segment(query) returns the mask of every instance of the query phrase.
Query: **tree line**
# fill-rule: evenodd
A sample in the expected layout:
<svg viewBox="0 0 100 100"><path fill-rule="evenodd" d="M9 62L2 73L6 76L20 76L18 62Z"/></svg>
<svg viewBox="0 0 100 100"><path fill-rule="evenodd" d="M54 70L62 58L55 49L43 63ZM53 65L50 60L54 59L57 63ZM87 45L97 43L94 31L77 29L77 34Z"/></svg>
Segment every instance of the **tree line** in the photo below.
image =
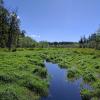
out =
<svg viewBox="0 0 100 100"><path fill-rule="evenodd" d="M0 47L3 48L8 48L10 50L15 50L17 46L18 47L32 47L34 42L35 42L31 37L25 36L26 32L25 31L20 29L20 20L16 12L17 11L12 11L12 12L7 9L4 4L4 1L2 0L0 0Z"/></svg>
<svg viewBox="0 0 100 100"><path fill-rule="evenodd" d="M79 47L82 48L89 48L100 49L100 27L96 32L92 34L87 38L85 36L81 37L80 41L79 42Z"/></svg>
<svg viewBox="0 0 100 100"><path fill-rule="evenodd" d="M8 48L10 52L11 51L17 50L15 49L17 48L40 48L57 47L67 47L65 48L70 47L74 47L87 48L91 48L100 49L100 29L99 27L98 31L91 35L87 38L84 36L80 39L79 43L77 42L64 42L66 41L60 42L52 42L42 41L38 42L32 39L31 37L25 35L27 34L25 30L21 30L20 27L21 22L20 19L17 14L16 11L9 11L5 6L3 0L0 0L0 48Z"/></svg>
<svg viewBox="0 0 100 100"><path fill-rule="evenodd" d="M33 47L31 48L36 47L42 48L53 47L75 47L76 43L72 42L52 42L42 41L38 42L34 40L30 37L28 36L24 36L27 34L25 30L21 30L20 27L21 22L20 19L15 11L11 12L5 7L3 0L0 0L0 47L3 48L8 48L10 50L16 50L16 48L28 48Z"/></svg>

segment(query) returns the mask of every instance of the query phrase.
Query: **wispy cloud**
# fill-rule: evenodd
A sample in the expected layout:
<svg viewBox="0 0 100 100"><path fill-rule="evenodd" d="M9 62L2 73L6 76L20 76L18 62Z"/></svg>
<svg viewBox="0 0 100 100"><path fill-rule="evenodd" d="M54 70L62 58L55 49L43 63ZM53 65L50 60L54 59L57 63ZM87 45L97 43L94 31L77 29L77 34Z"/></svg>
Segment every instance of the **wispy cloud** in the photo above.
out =
<svg viewBox="0 0 100 100"><path fill-rule="evenodd" d="M20 19L20 16L17 16L17 19Z"/></svg>
<svg viewBox="0 0 100 100"><path fill-rule="evenodd" d="M34 38L40 38L40 34L38 33L36 34L32 34L26 35L31 37Z"/></svg>

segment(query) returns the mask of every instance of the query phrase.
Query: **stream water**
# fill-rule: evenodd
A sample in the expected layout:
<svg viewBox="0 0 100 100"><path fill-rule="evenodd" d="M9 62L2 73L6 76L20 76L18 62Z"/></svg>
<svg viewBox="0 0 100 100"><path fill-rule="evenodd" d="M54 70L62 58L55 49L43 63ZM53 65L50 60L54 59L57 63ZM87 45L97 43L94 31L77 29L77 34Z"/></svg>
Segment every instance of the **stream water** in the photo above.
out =
<svg viewBox="0 0 100 100"><path fill-rule="evenodd" d="M67 75L67 70L63 68L64 69L60 68L57 64L54 64L49 62L45 62L45 65L47 69L48 73L51 77L49 91L49 93L47 97L42 97L41 100L82 100L81 96L80 95L80 84L82 81L82 79L80 79L73 81L74 82L68 80ZM86 87L88 87L87 84Z"/></svg>

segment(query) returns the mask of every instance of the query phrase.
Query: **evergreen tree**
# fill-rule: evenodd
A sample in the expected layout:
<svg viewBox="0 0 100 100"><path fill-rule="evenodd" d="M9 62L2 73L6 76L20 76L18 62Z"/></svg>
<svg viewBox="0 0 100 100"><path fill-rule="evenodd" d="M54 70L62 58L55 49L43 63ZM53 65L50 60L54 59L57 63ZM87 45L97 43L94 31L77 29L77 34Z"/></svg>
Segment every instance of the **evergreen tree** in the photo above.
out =
<svg viewBox="0 0 100 100"><path fill-rule="evenodd" d="M100 49L100 27L96 32L92 34L86 39L84 35L84 37L80 39L79 43L81 48L86 47L97 49Z"/></svg>
<svg viewBox="0 0 100 100"><path fill-rule="evenodd" d="M8 42L7 46L9 49L10 51L12 47L14 49L15 49L17 45L18 37L20 33L19 22L19 18L18 20L17 15L14 11L12 14L11 12L10 19L10 25L8 35Z"/></svg>
<svg viewBox="0 0 100 100"><path fill-rule="evenodd" d="M6 47L8 34L6 33L8 33L9 25L9 12L8 11L4 6L3 0L0 0L0 47Z"/></svg>
<svg viewBox="0 0 100 100"><path fill-rule="evenodd" d="M82 48L83 48L83 46L84 42L82 36L79 42L79 47Z"/></svg>

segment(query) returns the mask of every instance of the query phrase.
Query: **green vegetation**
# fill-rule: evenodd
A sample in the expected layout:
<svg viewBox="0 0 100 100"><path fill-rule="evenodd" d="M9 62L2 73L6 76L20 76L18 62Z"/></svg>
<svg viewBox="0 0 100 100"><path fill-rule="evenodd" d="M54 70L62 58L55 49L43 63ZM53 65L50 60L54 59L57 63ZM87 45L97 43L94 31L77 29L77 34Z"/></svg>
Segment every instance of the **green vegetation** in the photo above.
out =
<svg viewBox="0 0 100 100"><path fill-rule="evenodd" d="M14 11L10 11L6 8L4 3L3 0L0 0L0 47L3 48L8 48L10 52L11 51L16 51L16 48L38 48L36 47L41 48L56 47L77 47L80 45L76 42L52 42L42 41L38 42L32 39L31 37L25 35L29 34L24 30L21 30L20 27L21 22L19 17L16 12L17 11L12 10Z"/></svg>
<svg viewBox="0 0 100 100"><path fill-rule="evenodd" d="M33 50L33 51L26 50L22 51L12 52L2 51L1 49L0 54L0 100L38 100L40 96L47 95L48 91L48 90L47 72L44 66L44 60L36 53L39 53Z"/></svg>
<svg viewBox="0 0 100 100"><path fill-rule="evenodd" d="M92 34L87 38L85 36L80 39L79 43L80 45L79 44L80 48L92 48L99 49L100 51L100 27L96 32Z"/></svg>
<svg viewBox="0 0 100 100"><path fill-rule="evenodd" d="M68 69L68 72L67 77L70 79L75 79L81 77L83 78L84 82L88 83L93 89L94 90L86 90L82 89L81 94L83 98L88 98L87 100L91 99L93 97L99 98L97 99L99 100L100 96L99 93L100 95L100 76L99 78L100 74L99 75L100 71L100 52L99 50L89 49L86 48L82 49L72 48L74 49L70 48L66 48L68 49L60 48L56 49L52 48L54 49L47 49L43 51L42 49L41 53L40 57L41 55L41 57L46 59L48 61L55 62L53 63L58 63L60 66ZM89 99L88 97L89 95Z"/></svg>
<svg viewBox="0 0 100 100"><path fill-rule="evenodd" d="M92 88L92 90L82 89L80 93L81 93L83 99L87 100L91 99L92 100L99 100L100 96L100 51L96 49L100 49L100 29L96 32L87 38L85 38L85 36L80 39L79 43L75 42L51 42L43 41L37 42L30 37L26 36L25 37L26 33L25 31L20 29L20 20L16 12L17 11L10 12L5 6L3 0L0 0L0 100L37 100L42 96L43 96L47 95L48 91L48 76L47 71L44 65L44 60L50 61L56 63L58 63L60 66L68 69L68 72L66 76L70 79L78 78L82 77L84 81L88 83ZM95 48L93 49L88 49L90 48Z"/></svg>
<svg viewBox="0 0 100 100"><path fill-rule="evenodd" d="M16 48L19 47L23 48L34 47L35 43L36 45L36 41L35 41L30 37L26 36L25 37L26 33L25 31L20 29L20 24L21 22L19 17L16 12L17 11L12 10L14 11L9 11L5 6L3 0L0 0L0 47L3 48L8 48L10 52L11 51L16 51Z"/></svg>
<svg viewBox="0 0 100 100"><path fill-rule="evenodd" d="M45 67L44 66L44 60L50 61L56 63L58 63L60 66L68 69L68 73L67 76L70 80L72 78L74 79L82 77L84 81L85 82L89 84L93 89L94 90L87 90L83 88L81 91L82 98L90 98L88 99L95 98L100 98L100 79L99 75L100 71L100 52L99 50L89 49L67 48L69 49L63 48L40 49L38 48L36 49L17 49L17 51L15 52L9 52L5 49L1 49L0 52L0 98L3 98L0 100L3 100L7 98L7 100L12 100L10 99L17 98L14 100L27 100L26 98L30 98L28 100L35 100L39 99L40 96L47 95L48 91L48 82L47 71Z"/></svg>

